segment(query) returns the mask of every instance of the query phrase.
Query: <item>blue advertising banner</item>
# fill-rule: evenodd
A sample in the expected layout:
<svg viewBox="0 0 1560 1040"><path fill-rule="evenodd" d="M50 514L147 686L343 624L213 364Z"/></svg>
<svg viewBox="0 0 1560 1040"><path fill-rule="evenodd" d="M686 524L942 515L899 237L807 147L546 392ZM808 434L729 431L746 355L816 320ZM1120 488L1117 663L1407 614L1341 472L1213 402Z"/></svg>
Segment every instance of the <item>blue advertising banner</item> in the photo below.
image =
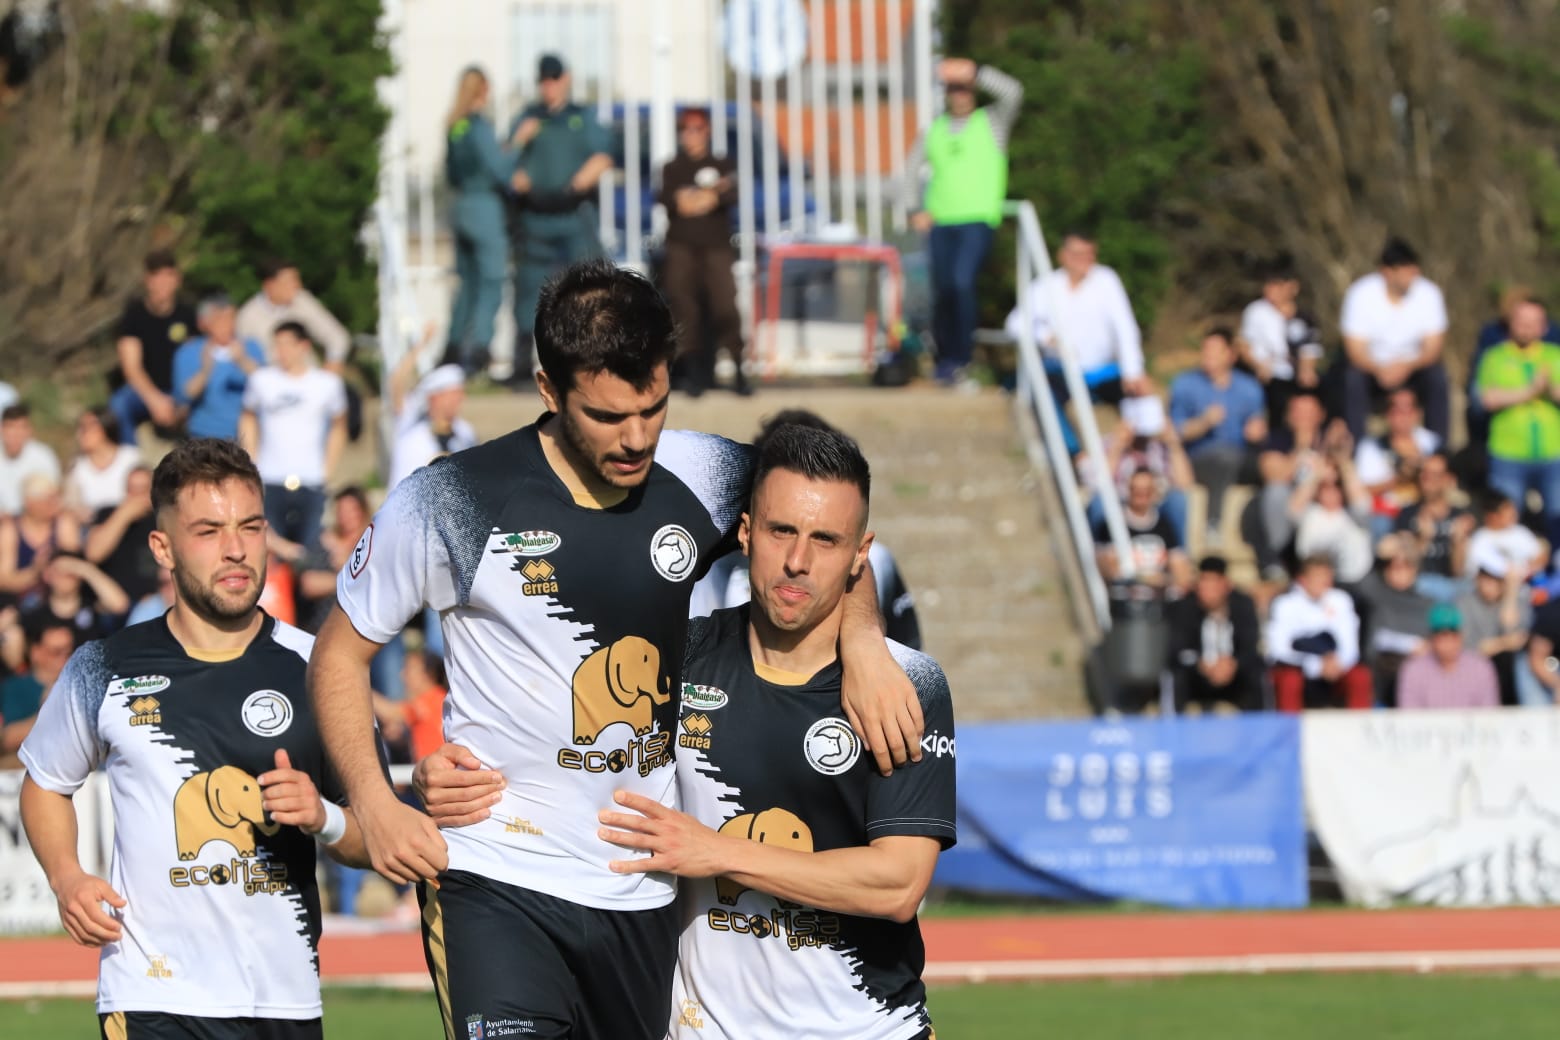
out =
<svg viewBox="0 0 1560 1040"><path fill-rule="evenodd" d="M1130 900L1185 907L1297 907L1307 900L1307 862L1301 786L1299 723L1295 716L1249 715L1225 718L972 724L960 726L958 763L959 843L940 857L935 883L964 890L1079 900Z"/></svg>

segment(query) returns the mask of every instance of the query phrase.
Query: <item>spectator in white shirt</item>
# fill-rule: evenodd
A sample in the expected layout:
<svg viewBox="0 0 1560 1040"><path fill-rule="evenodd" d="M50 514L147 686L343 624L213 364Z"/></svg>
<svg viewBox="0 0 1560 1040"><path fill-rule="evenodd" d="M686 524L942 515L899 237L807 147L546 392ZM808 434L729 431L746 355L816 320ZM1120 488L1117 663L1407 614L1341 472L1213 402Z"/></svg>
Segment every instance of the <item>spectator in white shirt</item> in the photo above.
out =
<svg viewBox="0 0 1560 1040"><path fill-rule="evenodd" d="M1366 527L1370 508L1370 497L1359 483L1348 458L1326 458L1297 485L1291 499L1290 515L1295 524L1295 549L1299 557L1325 556L1332 562L1337 579L1347 585L1355 585L1370 573L1374 560L1372 541Z"/></svg>
<svg viewBox="0 0 1560 1040"><path fill-rule="evenodd" d="M111 408L101 407L85 411L76 423L75 437L78 453L65 482L66 505L87 524L99 510L115 508L124 500L129 473L142 463L136 445L120 443L120 426Z"/></svg>
<svg viewBox="0 0 1560 1040"><path fill-rule="evenodd" d="M1346 355L1344 370L1344 415L1356 442L1363 438L1373 395L1406 387L1414 392L1425 411L1427 425L1443 442L1448 435L1449 407L1447 375L1441 357L1448 319L1441 290L1421 275L1417 254L1402 240L1391 239L1382 251L1379 271L1358 279L1349 289L1343 303L1341 323Z"/></svg>
<svg viewBox="0 0 1560 1040"><path fill-rule="evenodd" d="M1480 561L1494 555L1499 557L1525 581L1545 568L1549 550L1548 546L1520 522L1520 512L1515 502L1503 493L1491 490L1483 496L1483 523L1470 537L1465 557L1465 577L1474 577Z"/></svg>
<svg viewBox="0 0 1560 1040"><path fill-rule="evenodd" d="M1372 497L1370 527L1373 540L1379 540L1392 531L1398 512L1418 499L1418 474L1424 459L1439 449L1441 440L1421 423L1422 411L1412 391L1402 387L1388 395L1387 428L1385 434L1360 441L1355 454L1355 467L1358 478Z"/></svg>
<svg viewBox="0 0 1560 1040"><path fill-rule="evenodd" d="M272 259L261 266L262 289L242 305L238 312L237 323L238 336L260 343L269 363L276 363L272 336L278 328L289 321L301 324L324 352L325 370L341 374L351 349L350 333L315 296L302 286L298 268L290 260Z"/></svg>
<svg viewBox="0 0 1560 1040"><path fill-rule="evenodd" d="M318 547L326 500L325 485L340 458L347 439L345 390L340 376L314 365L313 345L307 330L299 323L288 322L276 328L273 340L276 363L257 370L245 386L239 441L254 458L264 486L264 502L267 522L277 536L307 549Z"/></svg>
<svg viewBox="0 0 1560 1040"><path fill-rule="evenodd" d="M1065 348L1077 359L1093 402L1118 403L1124 397L1137 397L1151 392L1142 352L1141 335L1121 280L1111 268L1097 263L1098 247L1092 236L1079 230L1067 233L1058 254L1059 268L1035 280L1026 290L1023 301L1008 316L1005 327L1012 339L1021 339L1026 327L1045 356L1045 368L1058 402L1069 400L1058 352ZM1078 451L1077 437L1063 416L1063 432L1070 452Z"/></svg>
<svg viewBox="0 0 1560 1040"><path fill-rule="evenodd" d="M1286 268L1275 268L1265 278L1261 296L1243 310L1238 339L1238 345L1242 360L1263 386L1270 425L1276 428L1287 414L1287 402L1297 388L1315 389L1319 384L1318 363L1323 355L1319 330L1313 321L1298 310L1299 278Z"/></svg>
<svg viewBox="0 0 1560 1040"><path fill-rule="evenodd" d="M438 458L474 446L477 442L476 432L460 414L465 400L465 375L462 366L451 364L438 367L428 374L402 404L397 423L398 431L391 459L389 488L393 488L413 472Z"/></svg>
<svg viewBox="0 0 1560 1040"><path fill-rule="evenodd" d="M54 451L35 439L29 406L24 403L17 403L5 408L0 414L0 514L14 516L21 512L23 501L23 485L30 475L44 475L57 484L60 478L60 467Z"/></svg>
<svg viewBox="0 0 1560 1040"><path fill-rule="evenodd" d="M1360 662L1360 620L1351 596L1333 586L1334 570L1330 559L1320 556L1303 559L1291 590L1273 599L1266 639L1278 710L1295 714L1307 706L1337 706L1340 702L1350 708L1367 709L1373 706L1372 676Z"/></svg>

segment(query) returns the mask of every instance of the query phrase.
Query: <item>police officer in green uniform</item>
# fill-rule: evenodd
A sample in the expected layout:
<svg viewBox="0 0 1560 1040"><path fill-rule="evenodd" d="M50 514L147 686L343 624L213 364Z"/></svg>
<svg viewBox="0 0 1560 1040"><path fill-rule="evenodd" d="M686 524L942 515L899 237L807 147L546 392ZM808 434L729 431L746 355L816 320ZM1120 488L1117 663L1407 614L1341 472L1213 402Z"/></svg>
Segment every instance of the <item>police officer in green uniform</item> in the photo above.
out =
<svg viewBox="0 0 1560 1040"><path fill-rule="evenodd" d="M532 333L538 294L544 281L563 267L601 254L594 194L599 179L612 165L609 140L590 110L569 100L570 78L561 58L549 54L540 58L538 70L538 101L527 107L516 119L509 138L520 149L519 165L528 203L517 212L515 221L515 266L513 302L517 339L514 361L517 378L528 376L532 365ZM552 200L566 199L561 206Z"/></svg>
<svg viewBox="0 0 1560 1040"><path fill-rule="evenodd" d="M453 105L447 118L446 176L455 196L451 218L459 287L452 308L444 363L460 363L469 374L485 370L497 312L501 304L508 255L503 204L515 171L515 156L498 144L493 125L484 113L490 94L489 80L481 70L471 66L462 73Z"/></svg>

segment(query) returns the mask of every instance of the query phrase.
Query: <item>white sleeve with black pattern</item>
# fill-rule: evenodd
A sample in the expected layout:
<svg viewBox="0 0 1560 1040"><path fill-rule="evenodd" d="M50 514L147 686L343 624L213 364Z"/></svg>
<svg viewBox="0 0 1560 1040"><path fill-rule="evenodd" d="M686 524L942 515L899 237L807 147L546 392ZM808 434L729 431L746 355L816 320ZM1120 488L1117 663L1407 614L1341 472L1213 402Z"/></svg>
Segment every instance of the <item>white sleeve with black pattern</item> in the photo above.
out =
<svg viewBox="0 0 1560 1040"><path fill-rule="evenodd" d="M431 478L434 467L424 467L405 479L393 490L338 575L337 600L356 630L365 638L382 644L390 641L426 606L440 611L454 607L458 599L448 551L434 521L443 484Z"/></svg>
<svg viewBox="0 0 1560 1040"><path fill-rule="evenodd" d="M94 665L101 660L101 645L93 641L78 649L67 663L40 708L33 728L20 748L19 756L33 782L49 792L72 796L103 761L105 748L98 732L98 713L104 694L102 668Z"/></svg>

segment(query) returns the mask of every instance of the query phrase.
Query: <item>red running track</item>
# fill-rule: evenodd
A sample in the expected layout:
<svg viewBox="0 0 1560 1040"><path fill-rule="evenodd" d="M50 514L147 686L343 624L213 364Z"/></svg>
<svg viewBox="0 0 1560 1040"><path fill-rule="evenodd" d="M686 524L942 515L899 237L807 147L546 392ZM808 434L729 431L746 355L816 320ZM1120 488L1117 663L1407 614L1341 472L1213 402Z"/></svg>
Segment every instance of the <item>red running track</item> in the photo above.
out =
<svg viewBox="0 0 1560 1040"><path fill-rule="evenodd" d="M1329 970L1487 970L1560 968L1560 908L1467 910L1319 911L1211 914L1063 914L923 920L928 955L927 978L932 981L1171 975L1200 973ZM0 996L92 993L98 955L61 937L0 940ZM426 985L419 936L413 931L365 935L327 935L321 946L322 972L327 981L418 987Z"/></svg>

